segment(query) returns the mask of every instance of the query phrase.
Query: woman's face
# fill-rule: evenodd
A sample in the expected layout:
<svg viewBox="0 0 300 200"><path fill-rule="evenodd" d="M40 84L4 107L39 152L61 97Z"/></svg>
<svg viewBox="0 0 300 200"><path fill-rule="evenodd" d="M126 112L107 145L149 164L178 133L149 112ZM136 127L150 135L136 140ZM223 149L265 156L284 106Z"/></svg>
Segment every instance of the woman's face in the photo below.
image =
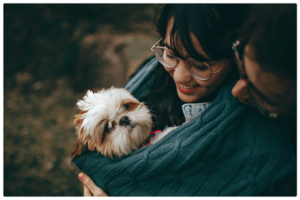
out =
<svg viewBox="0 0 300 200"><path fill-rule="evenodd" d="M174 81L176 85L178 95L181 100L186 103L200 102L210 97L210 95L214 93L219 87L228 74L232 66L229 64L228 60L212 61L206 63L210 65L213 72L217 71L225 64L222 70L218 73L211 75L210 79L205 81L199 80L193 77L186 68L186 64L185 60L179 59L177 64L175 68L170 68L164 67L166 71L170 74ZM190 33L190 37L192 42L193 42L194 46L198 53L204 55L202 56L208 58L208 57L201 47L201 45L196 37L193 33ZM172 20L170 20L168 24L167 32L164 41L165 46L171 46L170 38L170 34L172 29ZM182 45L178 45L180 49L177 51L182 52L182 56L186 59L190 58L187 52Z"/></svg>

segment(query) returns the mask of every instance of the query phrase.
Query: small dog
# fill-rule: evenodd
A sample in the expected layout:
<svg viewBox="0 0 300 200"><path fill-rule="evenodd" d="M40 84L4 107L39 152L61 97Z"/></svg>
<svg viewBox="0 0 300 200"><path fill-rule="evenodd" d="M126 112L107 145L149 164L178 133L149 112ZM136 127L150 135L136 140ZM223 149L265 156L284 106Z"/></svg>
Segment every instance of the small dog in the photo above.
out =
<svg viewBox="0 0 300 200"><path fill-rule="evenodd" d="M72 157L79 156L86 147L91 151L95 151L100 152L103 156L113 158L113 156L121 157L130 154L133 150L137 150L142 143L147 139L150 134L153 125L152 116L148 108L131 95L127 90L119 88L111 88L106 90L104 89L96 93L87 90L87 94L82 99L76 103L80 110L79 114L75 115L76 118L74 122L77 126L77 131L78 137L76 142L76 146L72 153ZM156 139L155 142L159 140Z"/></svg>

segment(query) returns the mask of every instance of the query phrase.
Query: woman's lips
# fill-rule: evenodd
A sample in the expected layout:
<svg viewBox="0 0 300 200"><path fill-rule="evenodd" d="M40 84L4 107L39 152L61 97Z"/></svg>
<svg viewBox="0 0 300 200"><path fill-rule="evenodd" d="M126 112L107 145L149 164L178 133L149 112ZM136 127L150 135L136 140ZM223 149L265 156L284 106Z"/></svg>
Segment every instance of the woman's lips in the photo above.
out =
<svg viewBox="0 0 300 200"><path fill-rule="evenodd" d="M183 94L188 94L192 92L197 89L198 86L199 88L199 85L190 86L186 86L181 84L177 84L177 86L180 92L185 93Z"/></svg>

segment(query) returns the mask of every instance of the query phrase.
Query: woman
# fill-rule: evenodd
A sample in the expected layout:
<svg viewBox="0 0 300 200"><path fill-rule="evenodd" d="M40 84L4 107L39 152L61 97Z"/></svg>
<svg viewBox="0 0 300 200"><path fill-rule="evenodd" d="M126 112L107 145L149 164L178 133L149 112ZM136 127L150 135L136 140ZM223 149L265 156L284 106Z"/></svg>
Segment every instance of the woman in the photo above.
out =
<svg viewBox="0 0 300 200"><path fill-rule="evenodd" d="M167 126L182 125L154 144L140 149L127 156L116 161L106 159L96 154L87 155L75 160L75 164L88 173L103 190L110 195L133 196L151 196L158 195L177 196L260 195L275 181L279 180L290 171L295 161L290 153L290 141L284 137L281 131L285 126L284 122L271 120L260 116L258 112L250 109L231 96L232 82L238 78L233 60L230 47L235 37L234 30L239 26L243 6L231 5L165 5L157 25L158 30L162 38L153 48L157 59L162 65L156 65L155 82L151 84L151 76L143 78L149 81L152 92L141 96L138 89L132 89L132 81L128 83L127 87L133 94L153 108L153 112L157 117L154 129L162 129ZM141 69L154 67L155 63ZM89 189L96 195L94 188ZM87 176L85 180L90 180Z"/></svg>

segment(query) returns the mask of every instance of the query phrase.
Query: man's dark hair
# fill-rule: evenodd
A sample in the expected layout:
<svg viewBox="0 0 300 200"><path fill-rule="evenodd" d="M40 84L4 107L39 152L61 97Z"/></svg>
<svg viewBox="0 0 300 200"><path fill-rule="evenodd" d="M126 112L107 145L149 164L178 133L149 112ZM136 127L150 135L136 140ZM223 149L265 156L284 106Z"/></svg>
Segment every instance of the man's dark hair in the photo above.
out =
<svg viewBox="0 0 300 200"><path fill-rule="evenodd" d="M261 66L263 71L274 72L277 74L287 75L296 78L296 4L261 4L257 5L253 5L249 11L247 19L244 24L241 34L241 40L245 45L249 44L254 55L254 60Z"/></svg>

